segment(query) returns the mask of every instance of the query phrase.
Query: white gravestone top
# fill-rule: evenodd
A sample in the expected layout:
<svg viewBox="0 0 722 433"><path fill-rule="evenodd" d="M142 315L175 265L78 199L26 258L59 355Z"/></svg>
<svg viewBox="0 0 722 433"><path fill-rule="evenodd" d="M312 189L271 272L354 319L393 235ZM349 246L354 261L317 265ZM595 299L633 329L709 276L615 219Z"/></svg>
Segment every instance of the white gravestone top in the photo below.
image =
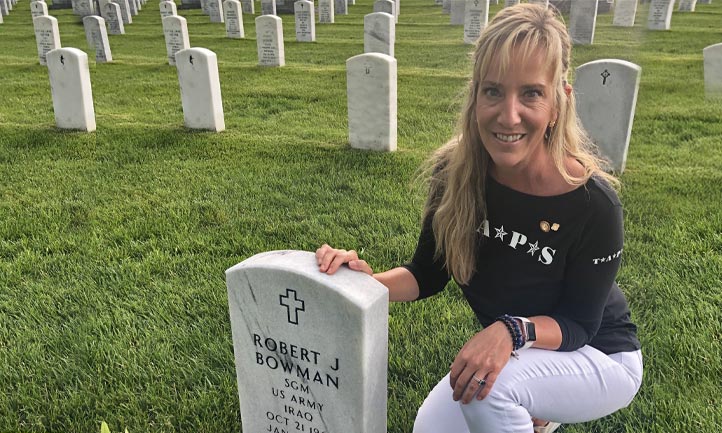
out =
<svg viewBox="0 0 722 433"><path fill-rule="evenodd" d="M61 47L57 19L52 16L45 15L33 18L34 29L39 58L39 63L42 65L46 65L46 56L49 51Z"/></svg>
<svg viewBox="0 0 722 433"><path fill-rule="evenodd" d="M162 22L166 45L169 64L174 65L176 64L175 55L178 51L185 49L190 48L190 45L186 19L181 16L169 16L162 19Z"/></svg>
<svg viewBox="0 0 722 433"><path fill-rule="evenodd" d="M529 3L541 5L547 7L549 6L549 0L529 0Z"/></svg>
<svg viewBox="0 0 722 433"><path fill-rule="evenodd" d="M319 13L318 17L319 23L334 23L335 21L334 4L334 0L319 0Z"/></svg>
<svg viewBox="0 0 722 433"><path fill-rule="evenodd" d="M395 3L390 0L376 0L373 5L373 12L382 12L387 13L395 17Z"/></svg>
<svg viewBox="0 0 722 433"><path fill-rule="evenodd" d="M10 8L9 4L9 0L0 0L0 20L2 20L2 17L5 16L9 15Z"/></svg>
<svg viewBox="0 0 722 433"><path fill-rule="evenodd" d="M245 33L244 29L242 7L241 3L237 0L226 0L223 4L224 17L226 26L226 35L228 38L241 39L245 37Z"/></svg>
<svg viewBox="0 0 722 433"><path fill-rule="evenodd" d="M72 6L74 14L84 17L89 15L93 15L95 13L94 8L94 3L90 0L72 0Z"/></svg>
<svg viewBox="0 0 722 433"><path fill-rule="evenodd" d="M334 14L337 15L347 15L348 13L348 5L347 0L334 0Z"/></svg>
<svg viewBox="0 0 722 433"><path fill-rule="evenodd" d="M123 21L121 9L119 4L113 2L109 2L104 6L105 10L105 15L108 27L108 34L119 35L125 34Z"/></svg>
<svg viewBox="0 0 722 433"><path fill-rule="evenodd" d="M210 130L219 132L225 129L220 86L216 53L204 48L190 48L178 51L175 55L184 115L184 123L187 128Z"/></svg>
<svg viewBox="0 0 722 433"><path fill-rule="evenodd" d="M48 15L48 11L47 4L43 1L30 2L31 14L33 18L40 16L46 16Z"/></svg>
<svg viewBox="0 0 722 433"><path fill-rule="evenodd" d="M637 0L616 0L614 10L613 25L623 27L633 27L634 25L637 6Z"/></svg>
<svg viewBox="0 0 722 433"><path fill-rule="evenodd" d="M520 3L520 0L505 0L504 7L508 7L516 5Z"/></svg>
<svg viewBox="0 0 722 433"><path fill-rule="evenodd" d="M275 15L277 14L276 9L276 4L275 0L261 0L261 15Z"/></svg>
<svg viewBox="0 0 722 433"><path fill-rule="evenodd" d="M96 53L96 63L103 63L112 62L112 58L105 21L102 17L96 16L87 16L83 18L83 22L89 46L95 49Z"/></svg>
<svg viewBox="0 0 722 433"><path fill-rule="evenodd" d="M383 12L375 12L364 16L364 53L382 53L394 57L395 35L395 23L393 15Z"/></svg>
<svg viewBox="0 0 722 433"><path fill-rule="evenodd" d="M638 65L622 60L610 59L603 59L581 65L576 70L574 88L579 116L584 128L599 148L601 155L608 158L615 173L622 173L625 168L640 81L641 69Z"/></svg>
<svg viewBox="0 0 722 433"><path fill-rule="evenodd" d="M569 33L572 40L573 44L586 45L593 44L594 35L595 31L597 14L598 0L576 0L571 4L570 19L570 24Z"/></svg>
<svg viewBox="0 0 722 433"><path fill-rule="evenodd" d="M704 71L705 95L707 98L714 99L722 98L722 43L713 45L703 48Z"/></svg>
<svg viewBox="0 0 722 433"><path fill-rule="evenodd" d="M119 4L120 8L122 20L124 25L132 24L132 17L130 12L130 8L128 0L113 0L113 2Z"/></svg>
<svg viewBox="0 0 722 433"><path fill-rule="evenodd" d="M243 432L328 433L385 433L387 429L388 310L388 290L369 275L342 268L332 276L319 272L314 253L297 251L276 251L256 255L227 270L226 278Z"/></svg>
<svg viewBox="0 0 722 433"><path fill-rule="evenodd" d="M680 0L678 11L694 12L696 6L697 0Z"/></svg>
<svg viewBox="0 0 722 433"><path fill-rule="evenodd" d="M653 30L669 30L671 26L671 21L674 3L674 0L652 0L649 8L648 23L648 29Z"/></svg>
<svg viewBox="0 0 722 433"><path fill-rule="evenodd" d="M307 0L299 0L294 3L295 26L296 34L296 40L300 42L313 42L316 40L315 31L315 23L314 2Z"/></svg>
<svg viewBox="0 0 722 433"><path fill-rule="evenodd" d="M280 17L273 15L261 15L255 19L258 57L260 66L266 66L279 67L285 65L285 56L283 34L282 21Z"/></svg>
<svg viewBox="0 0 722 433"><path fill-rule="evenodd" d="M177 7L175 3L171 1L163 1L159 3L159 7L161 19L169 16L173 16L177 15Z"/></svg>
<svg viewBox="0 0 722 433"><path fill-rule="evenodd" d="M208 0L207 4L208 12L209 17L211 22L216 23L220 23L224 22L224 17L223 6L221 2L223 0Z"/></svg>
<svg viewBox="0 0 722 433"><path fill-rule="evenodd" d="M395 151L397 147L397 62L393 57L379 53L366 53L349 58L346 63L347 69L347 97L349 141L352 148L382 151Z"/></svg>
<svg viewBox="0 0 722 433"><path fill-rule="evenodd" d="M255 15L255 9L254 0L241 0L242 7L242 11L244 14Z"/></svg>
<svg viewBox="0 0 722 433"><path fill-rule="evenodd" d="M488 23L489 0L466 0L464 27L464 44L474 44L478 39L482 31Z"/></svg>
<svg viewBox="0 0 722 433"><path fill-rule="evenodd" d="M47 53L47 62L56 123L57 127L61 129L76 129L91 132L95 130L96 126L87 54L76 48L57 48Z"/></svg>

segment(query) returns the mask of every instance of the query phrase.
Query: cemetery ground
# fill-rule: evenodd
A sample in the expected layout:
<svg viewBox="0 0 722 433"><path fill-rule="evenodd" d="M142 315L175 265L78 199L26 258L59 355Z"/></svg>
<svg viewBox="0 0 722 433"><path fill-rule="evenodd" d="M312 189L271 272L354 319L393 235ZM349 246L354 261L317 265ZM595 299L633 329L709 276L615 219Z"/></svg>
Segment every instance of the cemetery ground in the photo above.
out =
<svg viewBox="0 0 722 433"><path fill-rule="evenodd" d="M198 10L179 10L188 20L191 46L208 48L218 55L226 129L223 133L185 131L176 69L168 65L157 3L150 0L121 36L109 36L114 63L95 65L79 19L69 10L50 10L59 21L61 44L88 52L97 126L94 134L56 130L47 69L39 65L28 0L21 0L0 29L0 432L92 432L105 420L115 432L239 432L241 428L224 270L259 252L280 249L314 250L323 242L357 250L378 271L410 259L417 238L425 188L415 182L418 166L451 135L470 67L462 27L453 27L432 0L404 0L396 31L398 70L398 152L372 153L348 148L345 59L363 52L363 16L371 11L371 1L361 0L333 24L316 25L317 43L295 43L292 16L283 14L286 67L259 68L253 17L244 15L246 40L226 39L223 24L214 24ZM561 432L718 432L722 423L722 321L722 101L704 101L702 48L722 41L722 1L690 13L674 13L670 32L645 32L647 5L639 5L635 28L612 28L612 14L599 15L594 45L574 47L574 66L601 58L621 58L642 66L641 84L621 196L625 207L626 242L618 280L629 301L646 357L643 388L630 407L600 421L563 427ZM388 432L410 433L416 411L465 341L479 329L457 287L427 301L390 306Z"/></svg>

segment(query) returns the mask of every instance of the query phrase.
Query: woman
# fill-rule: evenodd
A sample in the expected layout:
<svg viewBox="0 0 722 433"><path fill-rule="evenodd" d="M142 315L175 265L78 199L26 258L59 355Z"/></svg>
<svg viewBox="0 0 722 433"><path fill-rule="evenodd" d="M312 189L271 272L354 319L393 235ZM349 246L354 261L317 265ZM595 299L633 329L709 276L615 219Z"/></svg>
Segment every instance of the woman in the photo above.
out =
<svg viewBox="0 0 722 433"><path fill-rule="evenodd" d="M461 134L437 152L420 238L411 263L376 275L354 251L337 250L325 245L316 252L320 271L332 274L345 262L352 269L368 273L388 287L391 301L408 301L425 298L441 291L453 275L484 329L472 337L456 355L448 374L431 392L418 412L414 429L415 433L490 432L552 432L561 423L583 422L602 417L628 405L641 385L642 365L640 346L625 298L614 281L621 261L623 237L621 205L612 187L617 181L604 171L578 121L573 94L567 80L570 64L571 43L562 20L551 10L527 3L503 9L483 32L475 50L473 76L461 121Z"/></svg>

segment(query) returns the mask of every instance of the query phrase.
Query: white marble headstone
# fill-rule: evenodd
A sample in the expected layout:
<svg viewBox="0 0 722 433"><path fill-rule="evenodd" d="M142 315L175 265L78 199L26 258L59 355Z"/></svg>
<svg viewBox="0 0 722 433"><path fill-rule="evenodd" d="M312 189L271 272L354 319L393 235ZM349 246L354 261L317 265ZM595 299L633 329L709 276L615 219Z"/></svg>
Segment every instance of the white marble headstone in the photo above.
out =
<svg viewBox="0 0 722 433"><path fill-rule="evenodd" d="M226 0L223 4L223 9L225 17L226 32L227 38L240 39L245 38L245 33L244 29L242 7L241 3L237 0Z"/></svg>
<svg viewBox="0 0 722 433"><path fill-rule="evenodd" d="M3 24L3 15L4 14L0 13L0 24ZM3 0L0 0L1 1Z"/></svg>
<svg viewBox="0 0 722 433"><path fill-rule="evenodd" d="M159 3L159 7L161 19L168 16L172 16L177 15L177 8L176 4L172 1L162 1Z"/></svg>
<svg viewBox="0 0 722 433"><path fill-rule="evenodd" d="M571 5L569 34L574 45L586 45L593 44L594 35L595 31L597 14L598 0L574 0Z"/></svg>
<svg viewBox="0 0 722 433"><path fill-rule="evenodd" d="M190 48L190 45L186 19L181 16L169 16L162 19L163 31L164 31L168 60L170 65L175 65L176 63L175 56L178 51Z"/></svg>
<svg viewBox="0 0 722 433"><path fill-rule="evenodd" d="M712 99L722 98L722 43L709 46L703 49L704 72L705 92L705 97Z"/></svg>
<svg viewBox="0 0 722 433"><path fill-rule="evenodd" d="M633 27L634 25L637 7L637 0L616 0L615 3L614 10L613 25L623 27Z"/></svg>
<svg viewBox="0 0 722 433"><path fill-rule="evenodd" d="M488 23L489 0L466 0L464 30L464 43L469 44L475 44L481 33Z"/></svg>
<svg viewBox="0 0 722 433"><path fill-rule="evenodd" d="M105 10L105 14L106 20L108 27L108 34L119 35L125 34L123 21L121 9L119 4L114 2L109 2L104 6Z"/></svg>
<svg viewBox="0 0 722 433"><path fill-rule="evenodd" d="M46 65L46 56L48 52L54 49L60 48L61 44L59 35L58 22L56 18L48 15L33 18L33 23L40 64L42 65Z"/></svg>
<svg viewBox="0 0 722 433"><path fill-rule="evenodd" d="M450 14L451 10L451 0L442 0L442 14Z"/></svg>
<svg viewBox="0 0 722 433"><path fill-rule="evenodd" d="M222 0L208 0L207 6L208 10L208 14L211 22L216 23L224 23L224 14Z"/></svg>
<svg viewBox="0 0 722 433"><path fill-rule="evenodd" d="M466 4L466 0L450 0L450 25L464 25L465 11Z"/></svg>
<svg viewBox="0 0 722 433"><path fill-rule="evenodd" d="M529 3L541 5L547 7L549 6L549 0L529 0Z"/></svg>
<svg viewBox="0 0 722 433"><path fill-rule="evenodd" d="M112 58L105 21L102 17L96 16L87 16L83 18L83 22L88 42L90 47L95 49L96 53L96 63L103 63L112 62Z"/></svg>
<svg viewBox="0 0 722 433"><path fill-rule="evenodd" d="M96 129L94 110L87 54L76 48L57 48L47 53L47 61L56 125L59 129L76 129L90 132Z"/></svg>
<svg viewBox="0 0 722 433"><path fill-rule="evenodd" d="M335 21L334 4L334 0L319 0L319 12L318 17L319 23L334 23Z"/></svg>
<svg viewBox="0 0 722 433"><path fill-rule="evenodd" d="M260 66L268 66L279 67L285 65L285 56L283 34L282 21L280 17L273 15L261 15L255 19L258 57Z"/></svg>
<svg viewBox="0 0 722 433"><path fill-rule="evenodd" d="M520 0L505 0L504 7L508 7L516 5L520 3Z"/></svg>
<svg viewBox="0 0 722 433"><path fill-rule="evenodd" d="M132 24L132 17L130 11L130 6L128 0L113 0L113 2L118 4L120 8L121 16L124 25Z"/></svg>
<svg viewBox="0 0 722 433"><path fill-rule="evenodd" d="M34 18L38 16L48 15L48 11L47 4L43 1L36 1L30 3L31 13L32 17Z"/></svg>
<svg viewBox="0 0 722 433"><path fill-rule="evenodd" d="M221 93L216 53L204 48L189 48L178 51L175 56L184 115L184 125L188 128L210 130L218 132L225 130Z"/></svg>
<svg viewBox="0 0 722 433"><path fill-rule="evenodd" d="M275 0L261 0L261 14L264 15L276 15L276 4Z"/></svg>
<svg viewBox="0 0 722 433"><path fill-rule="evenodd" d="M395 17L395 3L390 0L376 0L373 5L373 12L382 12L387 13Z"/></svg>
<svg viewBox="0 0 722 433"><path fill-rule="evenodd" d="M347 0L334 0L334 14L337 15L347 15L348 13L348 5Z"/></svg>
<svg viewBox="0 0 722 433"><path fill-rule="evenodd" d="M89 16L87 15L92 15L95 13L94 8L94 3L90 0L72 0L73 13L82 17Z"/></svg>
<svg viewBox="0 0 722 433"><path fill-rule="evenodd" d="M107 10L106 5L112 1L110 0L97 0L95 4L95 9L99 15L107 21Z"/></svg>
<svg viewBox="0 0 722 433"><path fill-rule="evenodd" d="M244 14L255 15L255 9L254 0L240 0L242 5L242 11Z"/></svg>
<svg viewBox="0 0 722 433"><path fill-rule="evenodd" d="M137 6L137 2L134 0L128 0L129 10L130 15L133 16L137 16L138 14Z"/></svg>
<svg viewBox="0 0 722 433"><path fill-rule="evenodd" d="M0 0L0 18L1 20L3 16L8 16L10 11L9 0Z"/></svg>
<svg viewBox="0 0 722 433"><path fill-rule="evenodd" d="M671 21L674 4L674 0L652 0L649 8L648 23L648 29L653 30L669 30L671 27Z"/></svg>
<svg viewBox="0 0 722 433"><path fill-rule="evenodd" d="M382 53L394 57L395 37L395 24L394 17L390 14L383 12L375 12L364 16L364 53Z"/></svg>
<svg viewBox="0 0 722 433"><path fill-rule="evenodd" d="M382 151L395 151L397 147L397 62L393 57L379 53L366 53L349 58L346 63L347 69L347 96L349 139L352 148Z"/></svg>
<svg viewBox="0 0 722 433"><path fill-rule="evenodd" d="M622 173L625 167L636 105L641 73L641 68L637 65L626 61L614 59L604 59L583 64L576 69L574 88L579 116L584 128L599 148L601 155L610 160L613 171Z"/></svg>
<svg viewBox="0 0 722 433"><path fill-rule="evenodd" d="M387 429L388 315L388 290L370 276L343 268L331 276L319 272L314 253L297 251L274 251L256 255L227 270L226 278L243 432L298 433L385 433Z"/></svg>
<svg viewBox="0 0 722 433"><path fill-rule="evenodd" d="M696 6L697 0L680 0L678 11L694 12Z"/></svg>
<svg viewBox="0 0 722 433"><path fill-rule="evenodd" d="M300 42L313 42L316 40L315 29L315 21L314 2L307 0L299 0L294 3L295 26L296 34L296 40Z"/></svg>

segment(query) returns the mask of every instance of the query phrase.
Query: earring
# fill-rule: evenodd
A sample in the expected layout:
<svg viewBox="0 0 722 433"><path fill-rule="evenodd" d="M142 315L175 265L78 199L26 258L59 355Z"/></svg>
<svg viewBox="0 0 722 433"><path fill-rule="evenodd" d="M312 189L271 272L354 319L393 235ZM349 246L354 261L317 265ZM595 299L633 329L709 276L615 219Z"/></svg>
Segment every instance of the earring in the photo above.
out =
<svg viewBox="0 0 722 433"><path fill-rule="evenodd" d="M556 120L552 121L551 121L548 126L550 128L554 128L556 124Z"/></svg>

